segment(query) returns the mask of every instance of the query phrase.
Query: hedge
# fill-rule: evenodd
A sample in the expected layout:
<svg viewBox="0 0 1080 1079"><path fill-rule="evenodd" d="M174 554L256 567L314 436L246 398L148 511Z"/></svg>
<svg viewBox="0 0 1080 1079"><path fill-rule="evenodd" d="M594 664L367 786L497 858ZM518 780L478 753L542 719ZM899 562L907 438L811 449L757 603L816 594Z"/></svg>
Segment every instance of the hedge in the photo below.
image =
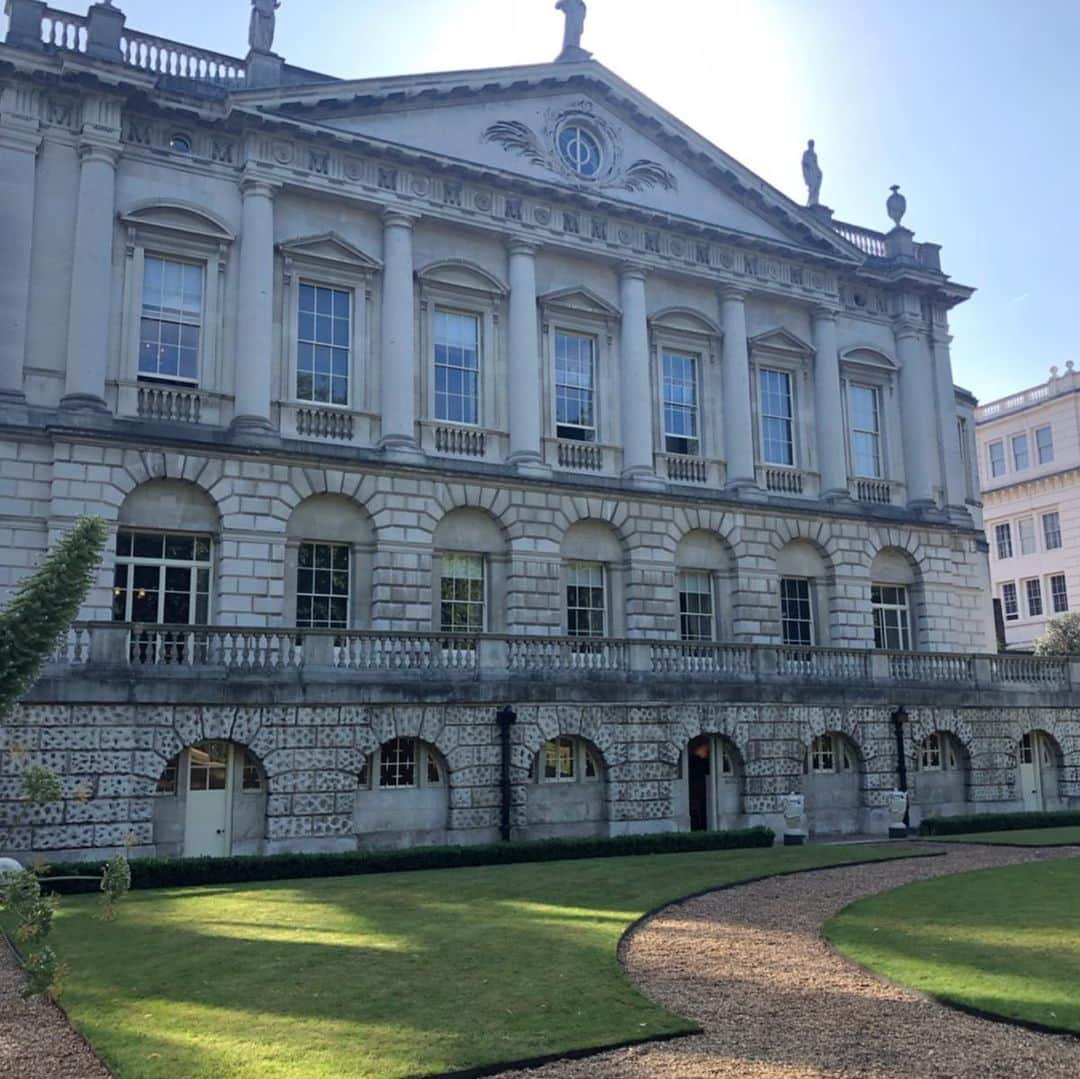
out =
<svg viewBox="0 0 1080 1079"><path fill-rule="evenodd" d="M449 846L380 851L356 851L320 854L287 853L259 856L131 859L132 889L142 889L340 876L649 854L771 847L776 835L768 828L760 827L739 831L664 833L606 838L557 839L472 846ZM101 869L97 862L55 863L47 868L43 881L50 891L66 894L100 891L100 878L86 875Z"/></svg>
<svg viewBox="0 0 1080 1079"><path fill-rule="evenodd" d="M1047 828L1080 825L1080 811L1072 811L983 814L924 819L920 826L920 835L955 835L959 834Z"/></svg>

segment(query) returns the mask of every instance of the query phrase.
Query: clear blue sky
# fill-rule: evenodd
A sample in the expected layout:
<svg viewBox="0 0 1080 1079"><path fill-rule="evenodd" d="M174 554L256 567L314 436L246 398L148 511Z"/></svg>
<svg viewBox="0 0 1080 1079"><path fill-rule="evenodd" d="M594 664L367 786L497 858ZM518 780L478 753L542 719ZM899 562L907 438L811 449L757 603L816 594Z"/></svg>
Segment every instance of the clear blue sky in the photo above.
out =
<svg viewBox="0 0 1080 1079"><path fill-rule="evenodd" d="M919 239L942 243L944 270L979 293L952 316L955 378L985 401L1045 380L1050 365L1080 359L1072 324L1080 308L1080 117L1080 0L630 0L590 0L584 43L601 61L776 186L801 201L804 195L799 163L806 137L815 137L825 178L821 196L840 218L883 230L889 223L883 207L890 183L900 183L910 205L905 222ZM561 43L562 19L551 0L283 0L275 47L289 62L347 78L537 62L553 58ZM248 0L116 0L133 28L238 55L246 51ZM85 12L86 0L51 0L58 7Z"/></svg>

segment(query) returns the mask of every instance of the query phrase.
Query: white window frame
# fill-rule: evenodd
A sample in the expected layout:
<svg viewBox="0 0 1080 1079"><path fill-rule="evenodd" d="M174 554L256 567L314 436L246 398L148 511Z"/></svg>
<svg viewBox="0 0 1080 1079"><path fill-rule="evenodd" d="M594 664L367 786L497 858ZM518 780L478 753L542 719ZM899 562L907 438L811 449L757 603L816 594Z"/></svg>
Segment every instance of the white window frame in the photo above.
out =
<svg viewBox="0 0 1080 1079"><path fill-rule="evenodd" d="M112 593L116 595L115 571L121 567L126 567L124 618L115 621L130 623L135 590L134 585L134 566L155 566L158 571L158 611L157 624L196 626L210 625L213 616L215 548L214 536L206 533L190 533L177 530L160 530L123 526L118 529L114 551L118 552L120 534L132 535L132 555L115 554ZM171 559L163 554L159 559L134 555L134 537L139 535L167 536L174 535L197 542L203 540L208 544L208 559ZM164 583L169 568L187 570L189 574L189 620L185 623L162 623L162 616L166 590ZM207 571L206 610L206 621L198 621L198 597L202 594L198 588L198 575L200 571Z"/></svg>
<svg viewBox="0 0 1080 1079"><path fill-rule="evenodd" d="M994 525L995 549L998 560L1006 560L1013 557L1014 552L1010 522L999 522Z"/></svg>
<svg viewBox="0 0 1080 1079"><path fill-rule="evenodd" d="M700 353L687 349L666 345L659 347L659 376L660 428L663 453L696 458L704 457L702 394L702 357ZM667 388L666 361L669 356L680 360L689 361L693 369L694 403L692 411L696 433L693 438L667 430ZM689 452L671 449L668 444L668 438L682 440L695 445ZM682 405L674 405L681 411L689 411Z"/></svg>
<svg viewBox="0 0 1080 1079"><path fill-rule="evenodd" d="M838 774L855 771L855 764L843 738L835 733L828 733L815 736L807 750L807 758L808 770L813 774Z"/></svg>
<svg viewBox="0 0 1080 1079"><path fill-rule="evenodd" d="M795 375L786 365L771 363L757 364L754 374L754 386L758 432L758 453L762 465L769 468L783 468L796 469L800 468L800 459L798 431L798 408L796 398ZM790 462L771 461L766 457L765 444L765 429L762 421L766 416L761 403L761 378L765 373L782 375L787 379L789 410L791 414L787 417L768 417L788 422L789 426L789 444L792 458Z"/></svg>
<svg viewBox="0 0 1080 1079"><path fill-rule="evenodd" d="M677 571L677 590L679 629L679 636L682 641L690 643L710 643L718 640L717 592L715 574L710 571L690 568L682 568ZM684 595L707 596L709 608L707 612L684 611L683 599ZM708 636L687 636L685 630L687 618L705 620L708 626ZM689 590L684 587L684 580L689 577L704 578L706 587Z"/></svg>
<svg viewBox="0 0 1080 1079"><path fill-rule="evenodd" d="M589 783L602 781L603 776L603 763L590 748L584 739L574 736L561 735L542 743L534 761L535 782L542 784ZM569 764L569 775L564 770L564 764ZM554 771L552 775L548 774L549 770Z"/></svg>
<svg viewBox="0 0 1080 1079"><path fill-rule="evenodd" d="M1027 617L1033 619L1045 617L1045 604L1042 591L1042 580L1037 577L1023 580L1023 588ZM1033 611L1033 597L1039 609Z"/></svg>
<svg viewBox="0 0 1080 1079"><path fill-rule="evenodd" d="M354 599L353 595L354 557L352 544L320 540L302 540L297 544L296 565L295 600L297 613L294 620L297 626L301 628L345 630L351 628L352 624ZM347 560L346 571L348 584L345 597L346 609L346 617L343 625L315 625L309 621L305 626L301 624L299 610L301 596L322 597L331 600L338 597L332 593L310 592L301 592L299 585L299 575L302 569L300 562L301 551L305 546L330 548L331 552L338 550L344 550ZM318 571L313 567L311 572L339 572L332 568L328 571Z"/></svg>
<svg viewBox="0 0 1080 1079"><path fill-rule="evenodd" d="M205 334L207 267L205 261L162 253L155 251L144 251L142 262L143 268L143 279L139 305L139 351L136 374L138 382L192 389L198 388L200 384ZM142 367L143 352L142 322L148 319L158 324L160 345L160 327L169 324L177 326L179 330L195 328L197 335L197 343L195 349L195 376L185 376L178 371L174 376L167 373L144 371ZM146 277L151 263L160 263L163 268L171 265L180 267L182 272L186 269L197 270L200 283L199 309L197 314L181 312L176 313L174 317L166 317L166 309L163 305L157 308L158 315L147 315L146 298Z"/></svg>
<svg viewBox="0 0 1080 1079"><path fill-rule="evenodd" d="M1006 622L1020 621L1019 597L1015 581L1001 582L1001 600L1003 617Z"/></svg>
<svg viewBox="0 0 1080 1079"><path fill-rule="evenodd" d="M848 445L851 475L859 478L882 479L885 475L885 457L882 433L883 423L882 394L880 386L858 381L850 380L846 383L845 402L848 418ZM852 391L862 391L870 393L873 399L876 429L870 430L856 427L851 401ZM857 434L870 436L874 439L876 466L874 472L863 472L858 469L854 440Z"/></svg>
<svg viewBox="0 0 1080 1079"><path fill-rule="evenodd" d="M998 439L987 444L987 450L988 466L991 479L999 478L1007 474L1007 466L1005 450L1005 443L1003 439ZM1000 452L1000 459L995 459L995 448Z"/></svg>
<svg viewBox="0 0 1080 1079"><path fill-rule="evenodd" d="M1037 544L1035 532L1035 521L1033 516L1026 516L1016 521L1019 548L1021 556L1037 553Z"/></svg>
<svg viewBox="0 0 1080 1079"><path fill-rule="evenodd" d="M292 397L297 404L322 409L350 409L354 395L354 380L356 342L355 329L356 294L354 289L319 279L310 274L301 274L296 286L296 311L297 329L294 360L296 381L292 388ZM300 395L299 388L300 368L299 370L301 340L299 329L301 296L305 286L343 294L347 297L349 326L349 339L346 347L348 356L346 367L347 392L345 402L323 401L319 400L313 395L306 398ZM331 349L343 347L331 345ZM311 342L314 348L319 346Z"/></svg>
<svg viewBox="0 0 1080 1079"><path fill-rule="evenodd" d="M781 640L785 647L815 647L818 642L818 636L815 580L810 577L780 577L780 612ZM801 583L806 585L806 595L805 599L809 613L809 619L786 620L784 614L784 590L785 582ZM810 642L788 642L784 640L784 628L788 621L799 624L809 624ZM796 600L801 604L805 600L800 596Z"/></svg>
<svg viewBox="0 0 1080 1079"><path fill-rule="evenodd" d="M438 630L442 633L482 634L486 631L488 623L488 561L483 554L465 551L444 551L439 553L438 600ZM444 600L442 593L443 583L448 580L461 580L471 582L478 579L474 577L462 577L452 576L447 573L448 564L452 565L455 559L472 561L479 564L480 573L479 577L481 598L478 602L471 599L461 600L455 598L449 601ZM443 618L443 605L448 602L454 604L463 604L470 608L478 606L480 610L480 623L478 627L460 630L446 627Z"/></svg>
<svg viewBox="0 0 1080 1079"><path fill-rule="evenodd" d="M926 737L920 747L920 771L937 772L955 771L959 769L960 765L955 749L954 739L947 732L935 731Z"/></svg>
<svg viewBox="0 0 1080 1079"><path fill-rule="evenodd" d="M1025 470L1030 467L1031 459L1028 437L1026 431L1010 436L1010 450L1012 457L1013 470L1018 472Z"/></svg>
<svg viewBox="0 0 1080 1079"><path fill-rule="evenodd" d="M1036 449L1036 460L1039 465L1052 464L1055 458L1055 450L1053 436L1053 429L1051 424L1046 424L1034 429L1033 435ZM1044 446L1040 441L1040 435L1045 432L1049 433L1049 443Z"/></svg>
<svg viewBox="0 0 1080 1079"><path fill-rule="evenodd" d="M551 336L552 390L552 420L554 436L559 439L594 444L601 442L600 431L601 424L598 367L598 356L599 348L597 335L579 331L560 324L553 327ZM558 340L560 336L590 342L592 347L591 366L591 395L593 424L591 428L578 424L561 424L558 417L558 405L560 381L558 373L559 367ZM580 431L591 432L591 437L578 439L560 433L560 427L573 428Z"/></svg>
<svg viewBox="0 0 1080 1079"><path fill-rule="evenodd" d="M899 651L912 651L914 647L911 619L911 607L910 590L906 585L874 582L871 587L871 601L875 638L879 635L883 643L879 645L875 642L876 647L888 650L887 635L892 630L898 631L900 639ZM883 598L874 599L874 593L885 588L902 596L901 602L885 602ZM895 614L897 618L895 626L889 626L886 622L890 614Z"/></svg>
<svg viewBox="0 0 1080 1079"><path fill-rule="evenodd" d="M447 767L441 757L432 752L433 748L419 738L403 736L389 740L375 750L365 759L358 777L358 787L363 790L398 791L407 791L420 789L445 788L448 783ZM414 782L386 784L382 782L383 750L388 746L398 742L411 743L414 751L413 766ZM430 770L433 766L438 775L438 781L431 779Z"/></svg>
<svg viewBox="0 0 1080 1079"><path fill-rule="evenodd" d="M1052 510L1041 513L1041 518L1044 546L1045 551L1062 549L1063 543L1059 511ZM1053 518L1053 529L1047 526L1050 518Z"/></svg>
<svg viewBox="0 0 1080 1079"><path fill-rule="evenodd" d="M1051 574L1047 580L1047 593L1050 597L1051 603L1051 613L1055 615L1069 612L1067 577L1064 573ZM1060 581L1060 588L1056 587Z"/></svg>
<svg viewBox="0 0 1080 1079"><path fill-rule="evenodd" d="M563 616L566 635L584 641L604 639L609 636L611 621L609 608L610 600L609 574L605 563L592 561L573 560L564 563L563 578ZM575 572L586 569L599 574L600 586L602 600L601 607L571 607L569 601L569 588L575 587L572 577ZM600 633L579 634L572 632L570 622L570 609L593 612L599 610L602 618L602 629ZM595 584L590 582L586 587L595 588Z"/></svg>
<svg viewBox="0 0 1080 1079"><path fill-rule="evenodd" d="M436 424L475 428L483 427L485 374L483 369L484 335L483 316L475 311L465 310L445 304L435 304L432 309L431 324L431 346L429 360L431 367L431 416ZM440 366L436 356L438 341L437 327L440 315L466 319L472 322L476 330L476 367L475 371L476 385L473 403L476 420L460 420L438 416L437 372ZM448 363L447 369L468 370Z"/></svg>

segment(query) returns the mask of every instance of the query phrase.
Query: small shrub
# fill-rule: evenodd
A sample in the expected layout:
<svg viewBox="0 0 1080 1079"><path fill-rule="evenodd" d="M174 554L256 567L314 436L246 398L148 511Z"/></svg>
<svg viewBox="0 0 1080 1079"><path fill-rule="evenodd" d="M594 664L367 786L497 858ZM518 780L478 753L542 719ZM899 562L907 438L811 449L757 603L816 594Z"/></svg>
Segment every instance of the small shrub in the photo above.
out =
<svg viewBox="0 0 1080 1079"><path fill-rule="evenodd" d="M1012 813L991 813L940 818L926 818L921 823L919 832L923 835L949 835L1030 829L1065 827L1080 824L1080 811L1067 811Z"/></svg>
<svg viewBox="0 0 1080 1079"><path fill-rule="evenodd" d="M36 996L45 996L53 999L60 991L67 972L66 966L60 961L51 947L44 946L28 955L24 965L27 982L20 990L21 996L26 999Z"/></svg>
<svg viewBox="0 0 1080 1079"><path fill-rule="evenodd" d="M123 854L117 854L108 860L103 867L100 887L102 892L102 919L111 920L115 917L117 904L130 889L132 879L130 866Z"/></svg>
<svg viewBox="0 0 1080 1079"><path fill-rule="evenodd" d="M176 859L156 858L134 859L129 862L132 889L161 888L354 875L647 854L770 847L776 838L771 830L763 827L739 831L647 834L607 838L560 839L472 846L450 846L381 851L355 851L325 854L285 854ZM49 890L65 894L90 892L99 887L98 878L85 875L93 866L86 863L54 864L44 882Z"/></svg>
<svg viewBox="0 0 1080 1079"><path fill-rule="evenodd" d="M34 805L46 805L60 800L62 796L62 787L59 778L48 769L41 766L33 766L23 772L21 778L23 797Z"/></svg>

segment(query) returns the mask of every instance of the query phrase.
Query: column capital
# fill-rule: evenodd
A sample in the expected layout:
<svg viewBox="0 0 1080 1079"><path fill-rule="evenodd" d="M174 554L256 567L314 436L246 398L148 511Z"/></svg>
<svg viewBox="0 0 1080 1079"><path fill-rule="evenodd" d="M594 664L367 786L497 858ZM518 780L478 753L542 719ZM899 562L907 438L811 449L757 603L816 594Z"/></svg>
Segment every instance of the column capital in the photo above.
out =
<svg viewBox="0 0 1080 1079"><path fill-rule="evenodd" d="M909 316L899 316L893 320L893 333L897 341L911 339L917 339L923 332L923 328L920 323Z"/></svg>
<svg viewBox="0 0 1080 1079"><path fill-rule="evenodd" d="M516 237L511 237L506 242L507 251L511 256L516 255L522 255L535 256L539 251L543 245L533 241Z"/></svg>
<svg viewBox="0 0 1080 1079"><path fill-rule="evenodd" d="M628 279L632 280L637 279L644 281L647 276L647 269L643 265L632 262L623 262L618 265L618 271L621 279L625 280Z"/></svg>
<svg viewBox="0 0 1080 1079"><path fill-rule="evenodd" d="M747 296L747 289L733 285L725 285L718 288L718 296L722 302L737 302L744 303Z"/></svg>
<svg viewBox="0 0 1080 1079"><path fill-rule="evenodd" d="M392 227L403 228L411 230L423 215L391 207L386 207L382 213L384 227Z"/></svg>
<svg viewBox="0 0 1080 1079"><path fill-rule="evenodd" d="M0 149L33 154L37 153L43 141L43 137L37 124L32 125L20 123L5 123L0 119Z"/></svg>
<svg viewBox="0 0 1080 1079"><path fill-rule="evenodd" d="M282 185L260 177L250 175L242 178L239 185L241 195L246 199L250 197L260 197L273 200L281 189Z"/></svg>
<svg viewBox="0 0 1080 1079"><path fill-rule="evenodd" d="M835 321L840 312L838 308L824 304L815 304L810 309L811 318L814 322L831 321Z"/></svg>
<svg viewBox="0 0 1080 1079"><path fill-rule="evenodd" d="M122 151L120 145L84 138L78 143L78 152L80 160L84 164L88 162L99 161L107 164L114 169L118 166Z"/></svg>
<svg viewBox="0 0 1080 1079"><path fill-rule="evenodd" d="M941 347L946 348L950 347L954 339L952 335L946 332L932 331L930 336L932 343L935 347Z"/></svg>

